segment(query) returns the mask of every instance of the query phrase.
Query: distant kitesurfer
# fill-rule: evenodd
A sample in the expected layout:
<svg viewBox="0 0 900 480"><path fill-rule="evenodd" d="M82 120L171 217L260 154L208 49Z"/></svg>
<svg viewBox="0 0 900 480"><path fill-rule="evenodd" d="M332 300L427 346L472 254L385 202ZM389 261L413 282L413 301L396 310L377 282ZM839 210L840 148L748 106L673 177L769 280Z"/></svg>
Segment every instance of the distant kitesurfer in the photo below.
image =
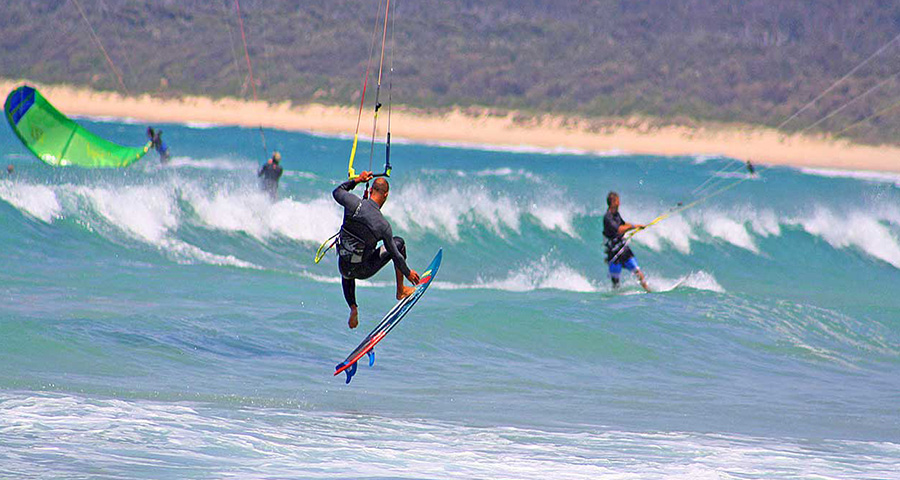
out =
<svg viewBox="0 0 900 480"><path fill-rule="evenodd" d="M607 197L608 210L604 217L604 229L603 233L606 238L606 258L613 287L618 289L620 281L620 275L623 267L633 272L637 277L642 287L648 292L651 292L632 252L625 242L624 234L631 230L642 230L645 225L635 225L624 222L618 210L620 203L619 195L611 190Z"/></svg>
<svg viewBox="0 0 900 480"><path fill-rule="evenodd" d="M164 164L169 161L170 156L168 148L161 138L162 130L154 130L152 127L148 126L147 133L153 147L159 155L160 162Z"/></svg>
<svg viewBox="0 0 900 480"><path fill-rule="evenodd" d="M6 168L8 177L11 177L14 173L14 165L12 164L8 164L7 169Z"/></svg>
<svg viewBox="0 0 900 480"><path fill-rule="evenodd" d="M371 172L365 171L359 176L348 180L333 190L333 198L344 207L343 223L339 233L337 247L339 258L338 264L342 279L343 294L350 309L348 324L351 329L358 326L358 310L355 295L355 280L370 278L392 260L396 276L396 299L401 300L414 292L414 288L403 285L404 276L414 285L419 283L419 274L407 266L405 242L402 238L393 236L391 226L380 211L387 199L389 191L389 183L384 177L375 179L369 192L368 198L360 198L350 192L357 184L371 180L373 176ZM384 243L377 247L379 241Z"/></svg>
<svg viewBox="0 0 900 480"><path fill-rule="evenodd" d="M277 193L279 180L283 173L283 169L280 165L281 155L279 152L275 151L270 159L258 170L258 177L260 177L260 187L267 192L274 202L278 197Z"/></svg>
<svg viewBox="0 0 900 480"><path fill-rule="evenodd" d="M751 161L749 160L747 160L746 165L747 169L750 174L750 175L755 176L755 168Z"/></svg>

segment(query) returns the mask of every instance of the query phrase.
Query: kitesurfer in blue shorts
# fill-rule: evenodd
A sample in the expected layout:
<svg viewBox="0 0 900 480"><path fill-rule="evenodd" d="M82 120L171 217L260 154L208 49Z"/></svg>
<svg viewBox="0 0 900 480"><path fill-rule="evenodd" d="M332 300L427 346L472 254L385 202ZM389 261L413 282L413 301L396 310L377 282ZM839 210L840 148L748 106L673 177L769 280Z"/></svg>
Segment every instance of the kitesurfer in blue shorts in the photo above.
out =
<svg viewBox="0 0 900 480"><path fill-rule="evenodd" d="M152 144L152 147L157 151L161 163L164 164L169 161L170 155L168 148L161 138L162 130L155 130L151 127L148 127L147 134Z"/></svg>
<svg viewBox="0 0 900 480"><path fill-rule="evenodd" d="M604 235L606 239L606 260L609 266L609 273L614 288L618 288L620 283L620 275L623 267L636 275L642 287L649 293L650 289L638 264L634 255L628 246L624 234L631 230L639 230L646 227L642 225L635 225L624 222L618 210L620 203L619 195L611 190L607 197L608 210L604 217Z"/></svg>

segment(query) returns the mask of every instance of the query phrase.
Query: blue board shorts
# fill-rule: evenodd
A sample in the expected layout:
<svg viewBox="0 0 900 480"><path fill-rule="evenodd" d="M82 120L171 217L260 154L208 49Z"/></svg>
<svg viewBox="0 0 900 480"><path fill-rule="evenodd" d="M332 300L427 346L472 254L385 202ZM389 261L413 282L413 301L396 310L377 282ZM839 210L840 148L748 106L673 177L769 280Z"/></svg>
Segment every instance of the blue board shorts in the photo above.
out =
<svg viewBox="0 0 900 480"><path fill-rule="evenodd" d="M622 270L623 266L630 271L634 271L639 269L639 267L635 257L631 256L628 260L623 263L609 263L609 273L612 278L619 278Z"/></svg>

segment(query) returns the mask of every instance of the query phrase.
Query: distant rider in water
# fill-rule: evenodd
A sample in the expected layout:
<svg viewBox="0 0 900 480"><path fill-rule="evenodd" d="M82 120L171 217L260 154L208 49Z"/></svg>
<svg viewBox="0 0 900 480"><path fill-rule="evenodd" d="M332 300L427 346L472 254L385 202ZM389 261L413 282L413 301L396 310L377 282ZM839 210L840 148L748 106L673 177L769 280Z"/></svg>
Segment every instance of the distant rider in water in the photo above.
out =
<svg viewBox="0 0 900 480"><path fill-rule="evenodd" d="M618 210L620 203L619 195L611 190L607 197L608 210L604 217L604 235L606 239L606 258L613 287L618 289L620 282L620 276L623 266L627 269L634 272L643 288L648 292L651 292L633 254L627 244L623 234L631 230L642 230L645 225L635 225L624 222Z"/></svg>
<svg viewBox="0 0 900 480"><path fill-rule="evenodd" d="M391 226L380 211L387 199L389 191L389 183L384 177L375 179L369 192L368 198L361 198L349 192L360 183L366 182L374 178L371 172L365 171L356 178L352 178L338 186L333 192L334 199L344 207L344 216L338 239L337 248L339 259L338 264L342 279L343 294L350 309L348 324L351 329L358 326L358 308L355 295L355 280L370 278L392 260L394 265L396 280L396 298L400 300L412 294L415 288L403 285L404 276L414 285L419 284L419 274L407 266L405 242L402 238L393 236ZM379 241L384 243L377 247Z"/></svg>
<svg viewBox="0 0 900 480"><path fill-rule="evenodd" d="M170 156L168 148L161 138L162 130L155 130L151 127L148 126L147 133L153 147L159 155L160 162L165 165L169 160Z"/></svg>
<svg viewBox="0 0 900 480"><path fill-rule="evenodd" d="M258 176L260 179L260 185L263 190L268 193L270 197L274 202L279 197L277 193L279 180L283 173L283 169L280 165L281 156L279 152L275 151L270 159L258 170Z"/></svg>

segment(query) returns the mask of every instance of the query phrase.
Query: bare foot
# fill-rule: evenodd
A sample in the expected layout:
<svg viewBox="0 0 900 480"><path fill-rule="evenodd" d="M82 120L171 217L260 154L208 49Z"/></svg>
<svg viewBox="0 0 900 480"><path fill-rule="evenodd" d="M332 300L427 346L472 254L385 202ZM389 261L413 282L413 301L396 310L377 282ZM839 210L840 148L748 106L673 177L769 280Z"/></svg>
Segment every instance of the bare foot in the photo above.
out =
<svg viewBox="0 0 900 480"><path fill-rule="evenodd" d="M351 312L349 317L348 324L349 328L352 329L356 328L358 325L358 309L354 307L355 308L351 308Z"/></svg>
<svg viewBox="0 0 900 480"><path fill-rule="evenodd" d="M396 296L397 300L401 300L409 296L415 292L415 288L414 287L404 286L406 285L402 286L402 291L398 292Z"/></svg>

